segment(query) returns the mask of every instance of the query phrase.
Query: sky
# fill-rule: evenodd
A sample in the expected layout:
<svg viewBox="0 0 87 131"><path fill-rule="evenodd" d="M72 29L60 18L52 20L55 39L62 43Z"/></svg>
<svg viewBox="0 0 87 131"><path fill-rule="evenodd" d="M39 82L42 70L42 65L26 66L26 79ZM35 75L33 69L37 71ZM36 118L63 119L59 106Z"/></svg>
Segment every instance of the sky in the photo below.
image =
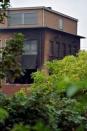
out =
<svg viewBox="0 0 87 131"><path fill-rule="evenodd" d="M85 39L81 40L81 49L86 49L87 51L87 13L86 15L87 11L87 0L10 0L11 2L11 7L28 7L41 6L52 7L52 9L65 14L73 17L77 19L78 19L78 35L80 35L86 37Z"/></svg>

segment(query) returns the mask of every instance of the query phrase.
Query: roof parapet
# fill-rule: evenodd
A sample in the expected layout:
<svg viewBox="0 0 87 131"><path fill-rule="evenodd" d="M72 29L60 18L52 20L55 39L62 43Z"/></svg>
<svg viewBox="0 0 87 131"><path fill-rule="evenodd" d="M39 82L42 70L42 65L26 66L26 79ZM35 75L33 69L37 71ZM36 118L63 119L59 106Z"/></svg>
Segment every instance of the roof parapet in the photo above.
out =
<svg viewBox="0 0 87 131"><path fill-rule="evenodd" d="M21 7L17 8L19 7L15 8L10 8L7 10L26 10L30 9L31 10L32 9L33 10L37 9L35 10L42 9L43 9L51 12L59 15L65 17L69 19L71 19L78 22L78 19L75 18L65 14L59 12L52 9L52 7L38 6L34 7Z"/></svg>

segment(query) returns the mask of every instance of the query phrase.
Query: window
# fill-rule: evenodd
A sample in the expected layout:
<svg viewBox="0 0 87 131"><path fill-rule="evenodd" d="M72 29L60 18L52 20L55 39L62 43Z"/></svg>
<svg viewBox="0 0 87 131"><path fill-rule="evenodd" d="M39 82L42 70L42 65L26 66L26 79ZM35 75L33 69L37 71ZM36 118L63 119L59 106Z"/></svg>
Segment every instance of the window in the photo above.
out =
<svg viewBox="0 0 87 131"><path fill-rule="evenodd" d="M2 59L2 49L5 48L6 44L6 40L0 40L0 62Z"/></svg>
<svg viewBox="0 0 87 131"><path fill-rule="evenodd" d="M53 57L54 53L53 48L54 44L53 41L50 41L50 57Z"/></svg>
<svg viewBox="0 0 87 131"><path fill-rule="evenodd" d="M59 29L62 30L63 30L64 22L63 23L63 18L60 18L59 21Z"/></svg>
<svg viewBox="0 0 87 131"><path fill-rule="evenodd" d="M76 44L75 46L74 44L72 48L73 54L73 55L77 55L76 54L78 51Z"/></svg>
<svg viewBox="0 0 87 131"><path fill-rule="evenodd" d="M63 43L63 57L66 56L66 45L67 44Z"/></svg>
<svg viewBox="0 0 87 131"><path fill-rule="evenodd" d="M37 24L37 13L36 12L26 13L20 13L22 12L17 13L13 13L9 12L8 17L8 24L9 26L22 25L26 24L25 25L27 24L32 24L30 25L34 24Z"/></svg>
<svg viewBox="0 0 87 131"><path fill-rule="evenodd" d="M55 58L59 58L59 53L60 47L58 46L60 46L58 42L55 42L55 47L54 45L55 50L54 48L54 54Z"/></svg>
<svg viewBox="0 0 87 131"><path fill-rule="evenodd" d="M70 45L68 45L69 53L70 56L72 53L72 46Z"/></svg>
<svg viewBox="0 0 87 131"><path fill-rule="evenodd" d="M58 58L60 58L60 44L61 43L57 42L58 48L58 53L57 51L58 55Z"/></svg>
<svg viewBox="0 0 87 131"><path fill-rule="evenodd" d="M26 40L24 44L24 54L22 55L37 55L37 40Z"/></svg>
<svg viewBox="0 0 87 131"><path fill-rule="evenodd" d="M10 26L14 25L18 25L22 24L22 13L15 13L17 14L13 13L14 14L10 13L8 17L8 25Z"/></svg>
<svg viewBox="0 0 87 131"><path fill-rule="evenodd" d="M50 45L50 57L53 58L60 58L60 43L55 41L56 42L50 41L51 42Z"/></svg>
<svg viewBox="0 0 87 131"><path fill-rule="evenodd" d="M24 13L24 24L37 24L37 17L36 13Z"/></svg>

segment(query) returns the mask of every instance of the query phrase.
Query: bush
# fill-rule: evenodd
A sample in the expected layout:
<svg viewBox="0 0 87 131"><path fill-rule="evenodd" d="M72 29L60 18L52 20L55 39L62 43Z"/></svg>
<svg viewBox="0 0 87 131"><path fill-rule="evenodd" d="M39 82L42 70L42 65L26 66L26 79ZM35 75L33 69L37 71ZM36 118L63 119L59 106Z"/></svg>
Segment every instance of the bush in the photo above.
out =
<svg viewBox="0 0 87 131"><path fill-rule="evenodd" d="M78 76L81 72L80 70L76 70L77 67L81 68L79 69L83 69L84 65L82 65L82 63L85 63L86 59L86 54L83 52L78 55L77 55L76 59L73 55L71 58L67 56L67 57L60 61L53 61L52 63L48 63L50 72L50 75L46 75L42 72L40 71L33 74L34 82L32 85L31 92L28 96L22 91L9 98L3 95L1 96L0 106L9 114L7 117L3 118L5 124L1 123L0 122L1 130L4 131L11 131L9 130L15 131L19 131L22 129L33 131L78 131L82 130L83 131L87 130L87 86L86 73L84 73L81 77L77 77L80 79L78 79L74 76ZM77 61L75 60L81 60L82 58L82 60L81 65L79 65ZM70 61L66 61L67 58ZM75 69L75 67L73 67L77 65L78 65ZM70 76L70 73L72 73L72 76ZM65 61L65 65L64 67L64 63ZM86 67L85 67L85 71L86 71ZM80 57L81 54L81 59ZM83 77L82 79L80 78Z"/></svg>

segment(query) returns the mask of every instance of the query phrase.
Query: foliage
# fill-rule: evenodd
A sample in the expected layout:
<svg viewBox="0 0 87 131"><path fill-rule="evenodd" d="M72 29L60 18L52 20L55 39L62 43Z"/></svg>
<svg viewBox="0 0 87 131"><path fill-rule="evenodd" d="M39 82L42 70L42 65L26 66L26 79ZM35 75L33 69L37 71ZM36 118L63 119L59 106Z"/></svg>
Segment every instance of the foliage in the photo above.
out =
<svg viewBox="0 0 87 131"><path fill-rule="evenodd" d="M24 38L23 34L19 33L18 33L14 35L12 39L11 39L6 42L6 46L2 51L2 60L0 64L0 77L1 79L5 77L8 77L9 79L14 81L15 78L19 76L20 76L20 75L22 72L20 60L21 59L21 55L23 51L23 46ZM8 75L9 73L9 77Z"/></svg>
<svg viewBox="0 0 87 131"><path fill-rule="evenodd" d="M31 129L35 131L52 131L58 131L59 129L59 128L64 131L70 130L73 128L77 128L81 125L79 124L83 124L85 128L87 122L87 118L85 117L86 109L85 107L83 111L82 106L80 110L80 101L77 99L73 98L69 98L65 96L64 92L60 92L54 88L55 89L50 90L50 88L45 87L45 86L41 88L37 87L34 86L32 90L32 95L31 93L28 97L25 93L20 93L20 92L11 97L9 97L3 96L3 103L0 104L1 108L5 109L9 114L9 117L5 120L4 118L4 124L1 124L0 128L1 126L2 131L5 130L10 131L8 130L16 131L17 129L21 130L21 128L25 129L27 125L29 126L30 130L31 131ZM40 122L37 127L38 120ZM19 124L21 123L22 125ZM25 127L22 127L23 126ZM45 129L46 128L48 129Z"/></svg>
<svg viewBox="0 0 87 131"><path fill-rule="evenodd" d="M8 115L9 116L7 111L5 110L6 109L0 108L0 124L2 121L2 124L7 117L8 119Z"/></svg>
<svg viewBox="0 0 87 131"><path fill-rule="evenodd" d="M50 88L48 85L50 77L49 79L48 77L47 82L45 81L45 83L39 83L38 86L34 83L33 87L35 88L33 89L31 89L35 92L35 96L37 93L37 97L35 99L38 97L38 100L36 100L44 103L44 107L46 103L48 115L50 119L48 120L49 122L49 124L54 131L56 131L58 127L62 130L65 131L69 130L71 131L74 129L72 128L77 129L81 124L85 125L82 127L86 128L86 125L87 119L84 115L86 111L87 107L86 98L87 100L87 94L83 91L87 86L87 81L85 82L78 82L76 83L69 80L55 81L55 79L50 82L54 82L52 83L50 83ZM44 76L44 80L46 77L44 74ZM82 88L78 86L82 86L84 88ZM74 91L71 90L74 88ZM37 73L36 74L37 76Z"/></svg>
<svg viewBox="0 0 87 131"><path fill-rule="evenodd" d="M5 102L0 104L1 108L3 108L3 110L5 110L9 113L9 117L5 120L4 118L4 124L2 124L0 125L0 129L4 130L8 130L8 131L12 129L12 131L14 130L15 131L19 129L19 130L24 129L26 129L27 131L28 126L27 126L28 124L30 128L28 129L35 131L39 131L39 130L44 131L46 131L44 130L49 131L49 128L47 124L47 128L45 122L47 116L45 115L48 115L43 113L46 112L46 109L43 109L43 107L39 107L38 102L36 107L35 99L31 98L31 96L26 96L24 92L24 94L22 93L18 93L13 96L8 98L9 97L3 97L3 101ZM21 122L21 126L20 124Z"/></svg>
<svg viewBox="0 0 87 131"><path fill-rule="evenodd" d="M39 123L35 123L37 124L32 127L28 126L29 125L18 124L14 125L13 129L10 131L50 131L49 128L48 128L41 122L37 122Z"/></svg>
<svg viewBox="0 0 87 131"><path fill-rule="evenodd" d="M5 94L1 93L0 94L0 107L3 108L4 107L9 103L9 99Z"/></svg>
<svg viewBox="0 0 87 131"><path fill-rule="evenodd" d="M78 75L82 72L78 69L79 67L82 71L83 74L83 68L84 66L85 68L84 70L86 71L86 67L83 65L86 61L87 55L84 51L77 54L76 58L73 56L68 56L62 60L58 61L49 62L48 65L50 71L50 75L45 75L44 72L40 71L37 72L32 75L34 82L31 87L31 91L27 96L23 90L10 97L1 94L0 97L1 98L0 103L0 107L7 111L9 115L5 120L4 118L4 124L0 122L0 127L2 131L6 130L7 131L11 131L9 130L15 131L20 130L22 131L22 129L27 131L72 131L83 131L87 130L87 86L86 73L85 73L80 76ZM78 80L77 77L75 80L75 75L78 76ZM81 63L77 62L80 60ZM70 76L70 72L71 74L73 76ZM60 70L61 68L63 72Z"/></svg>
<svg viewBox="0 0 87 131"><path fill-rule="evenodd" d="M9 5L9 0L0 0L0 23L2 23L3 25L5 17L7 17L6 13L6 9L8 9Z"/></svg>
<svg viewBox="0 0 87 131"><path fill-rule="evenodd" d="M32 127L31 131L33 128L33 131L52 131L41 122L37 122L39 123L36 123L36 125Z"/></svg>
<svg viewBox="0 0 87 131"><path fill-rule="evenodd" d="M44 100L45 103L48 102L47 105L49 102L52 108L53 106L53 110L55 110L55 115L53 116L57 116L57 119L54 119L55 122L54 123L58 122L56 128L57 126L60 128L64 131L71 130L73 130L73 128L80 128L80 124L82 129L83 126L83 130L87 128L86 121L87 123L87 117L84 117L87 115L83 115L87 112L87 101L86 103L87 97L87 52L83 51L81 52L80 52L75 56L67 56L62 60L57 61L57 60L52 61L47 63L49 72L50 72L50 75L46 76L43 72L38 72L34 74L33 75L34 80L33 89L34 92L37 93L38 97L44 98L42 99L39 98L39 102L40 101ZM50 113L52 118L51 120L53 120L52 113ZM40 79L37 83L38 78ZM50 102L49 100L51 100L51 104ZM55 130L57 129L52 128ZM40 78L41 76L41 80ZM52 123L53 125L53 122Z"/></svg>
<svg viewBox="0 0 87 131"><path fill-rule="evenodd" d="M56 74L57 78L57 79L61 80L65 78L66 77L67 77L72 80L76 81L77 80L82 80L80 81L85 80L87 79L87 53L86 51L82 51L80 52L75 56L67 56L62 60L57 61L55 60L51 62L48 62L48 66L49 70L51 73L52 76L53 74L54 78Z"/></svg>
<svg viewBox="0 0 87 131"><path fill-rule="evenodd" d="M11 131L30 131L30 130L29 126L25 125L25 126L22 124L16 124Z"/></svg>

